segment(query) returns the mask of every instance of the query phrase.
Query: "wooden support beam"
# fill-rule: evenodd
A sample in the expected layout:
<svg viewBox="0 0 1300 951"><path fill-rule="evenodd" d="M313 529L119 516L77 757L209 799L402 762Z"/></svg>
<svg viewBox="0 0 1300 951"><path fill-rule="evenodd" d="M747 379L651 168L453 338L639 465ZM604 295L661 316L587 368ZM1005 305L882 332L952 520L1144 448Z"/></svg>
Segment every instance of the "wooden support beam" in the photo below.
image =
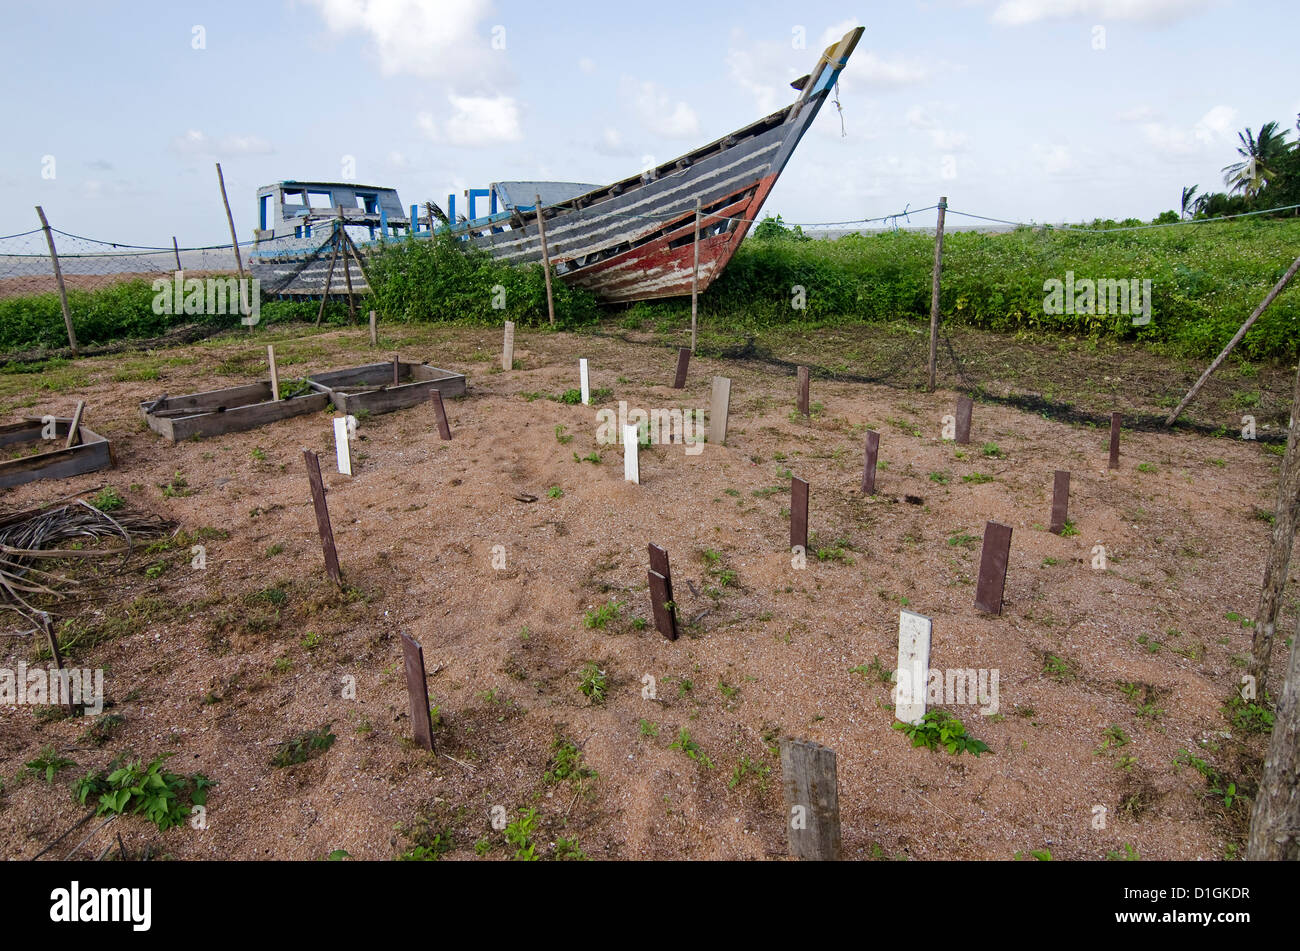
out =
<svg viewBox="0 0 1300 951"><path fill-rule="evenodd" d="M932 633L932 620L928 617L905 609L900 611L897 663L896 667L895 716L899 721L915 725L921 722L927 710L929 670Z"/></svg>
<svg viewBox="0 0 1300 951"><path fill-rule="evenodd" d="M501 360L501 369L507 372L512 370L514 361L513 356L514 351L515 325L513 321L505 321L504 329L502 359Z"/></svg>
<svg viewBox="0 0 1300 951"><path fill-rule="evenodd" d="M333 247L329 266L316 322L316 326L320 326L328 299L334 271L342 244L337 234L338 225L335 224L336 232L332 239Z"/></svg>
<svg viewBox="0 0 1300 951"><path fill-rule="evenodd" d="M449 422L440 390L433 388L429 390L429 399L433 404L440 439L446 441L452 439Z"/></svg>
<svg viewBox="0 0 1300 951"><path fill-rule="evenodd" d="M691 303L691 352L695 353L697 340L698 283L699 273L700 238L701 216L701 200L698 196L695 200L694 231L694 258L692 280Z"/></svg>
<svg viewBox="0 0 1300 951"><path fill-rule="evenodd" d="M377 335L377 319L375 310L369 310L369 323L370 345L373 348L377 348L378 344Z"/></svg>
<svg viewBox="0 0 1300 951"><path fill-rule="evenodd" d="M810 741L786 737L779 741L783 791L786 809L787 840L790 854L800 860L835 861L841 859L841 830L838 803L836 756L833 751Z"/></svg>
<svg viewBox="0 0 1300 951"><path fill-rule="evenodd" d="M333 428L336 446L336 458L339 473L349 476L353 475L351 460L348 426L348 417L335 417L333 421Z"/></svg>
<svg viewBox="0 0 1300 951"><path fill-rule="evenodd" d="M555 327L555 317L551 279L551 269L549 252L546 235L542 205L539 193L535 197L535 205L545 278L545 283L547 298L547 307L550 326Z"/></svg>
<svg viewBox="0 0 1300 951"><path fill-rule="evenodd" d="M58 290L66 331L73 356L78 356L78 346L72 322L65 285L51 229L41 206L36 206L36 208L47 243Z"/></svg>
<svg viewBox="0 0 1300 951"><path fill-rule="evenodd" d="M216 165L221 195L232 239L232 246L240 279L242 283L245 277L243 264L238 245L237 234L229 204L222 171L219 161Z"/></svg>
<svg viewBox="0 0 1300 951"><path fill-rule="evenodd" d="M178 242L175 236L173 236L173 245L175 257L176 268L178 272L183 270L180 259L179 254Z"/></svg>
<svg viewBox="0 0 1300 951"><path fill-rule="evenodd" d="M798 366L797 371L797 406L798 412L806 417L810 415L809 393L810 379L810 369L806 366Z"/></svg>
<svg viewBox="0 0 1300 951"><path fill-rule="evenodd" d="M639 470L639 433L637 424L629 424L624 426L622 436L624 447L624 480L640 485Z"/></svg>
<svg viewBox="0 0 1300 951"><path fill-rule="evenodd" d="M267 345L267 357L273 401L280 401L280 396L278 370L275 358L274 345Z"/></svg>
<svg viewBox="0 0 1300 951"><path fill-rule="evenodd" d="M309 449L303 451L323 553L327 575L338 587L343 585L327 506L325 489L321 475L317 453Z"/></svg>
<svg viewBox="0 0 1300 951"><path fill-rule="evenodd" d="M676 621L676 612L667 578L655 570L650 570L648 574L649 590L656 630L672 642L679 637Z"/></svg>
<svg viewBox="0 0 1300 951"><path fill-rule="evenodd" d="M80 426L85 407L85 400L79 400L76 407L68 429L68 433L65 441L64 448L69 449L76 445L80 438Z"/></svg>

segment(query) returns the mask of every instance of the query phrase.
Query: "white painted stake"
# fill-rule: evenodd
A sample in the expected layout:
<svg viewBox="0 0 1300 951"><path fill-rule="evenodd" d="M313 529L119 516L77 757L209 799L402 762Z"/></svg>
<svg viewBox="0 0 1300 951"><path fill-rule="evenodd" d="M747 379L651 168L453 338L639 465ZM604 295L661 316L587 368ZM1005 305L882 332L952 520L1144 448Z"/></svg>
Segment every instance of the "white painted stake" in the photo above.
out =
<svg viewBox="0 0 1300 951"><path fill-rule="evenodd" d="M269 369L273 401L280 401L279 388L278 373L273 345L268 345L267 348Z"/></svg>
<svg viewBox="0 0 1300 951"><path fill-rule="evenodd" d="M588 363L585 357L580 360L580 371L581 401L583 405L590 405L590 393Z"/></svg>
<svg viewBox="0 0 1300 951"><path fill-rule="evenodd" d="M511 371L513 364L513 356L515 324L510 321L506 321L504 327L504 340L501 367L503 371Z"/></svg>
<svg viewBox="0 0 1300 951"><path fill-rule="evenodd" d="M624 473L625 481L629 481L639 485L639 427L635 424L625 424L623 428L624 456Z"/></svg>
<svg viewBox="0 0 1300 951"><path fill-rule="evenodd" d="M919 724L926 713L932 622L930 618L907 610L901 610L899 621L899 646L896 672L895 703L896 718L904 723Z"/></svg>
<svg viewBox="0 0 1300 951"><path fill-rule="evenodd" d="M333 420L338 470L341 474L352 475L352 470L350 454L348 417L337 417Z"/></svg>
<svg viewBox="0 0 1300 951"><path fill-rule="evenodd" d="M715 376L712 381L708 442L712 444L724 445L726 440L728 420L731 380L725 377Z"/></svg>

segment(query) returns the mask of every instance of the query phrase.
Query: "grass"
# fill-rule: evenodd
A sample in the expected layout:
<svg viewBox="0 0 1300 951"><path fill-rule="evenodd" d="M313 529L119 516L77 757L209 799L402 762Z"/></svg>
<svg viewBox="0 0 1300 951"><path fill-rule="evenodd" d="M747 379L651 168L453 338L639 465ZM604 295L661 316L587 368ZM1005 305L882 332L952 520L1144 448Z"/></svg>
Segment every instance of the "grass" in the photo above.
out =
<svg viewBox="0 0 1300 951"><path fill-rule="evenodd" d="M584 616L584 625L591 629L604 629L610 622L618 619L621 615L623 605L616 601L612 601L588 611Z"/></svg>
<svg viewBox="0 0 1300 951"><path fill-rule="evenodd" d="M683 752L690 759L703 765L708 769L713 769L714 765L708 756L702 751L697 742L695 742L686 728L682 726L679 730L677 738L669 745L669 749Z"/></svg>
<svg viewBox="0 0 1300 951"><path fill-rule="evenodd" d="M282 768L303 763L324 753L334 744L336 737L332 732L330 725L326 724L316 729L303 732L277 745L277 749L271 760L271 765L276 768Z"/></svg>
<svg viewBox="0 0 1300 951"><path fill-rule="evenodd" d="M607 680L606 673L593 662L588 662L579 673L579 689L592 705L602 704L606 700Z"/></svg>
<svg viewBox="0 0 1300 951"><path fill-rule="evenodd" d="M917 724L895 722L892 728L904 732L912 741L913 748L923 746L933 751L942 746L950 755L959 755L964 752L977 756L989 750L988 744L967 734L966 729L959 719L944 711L936 709L927 712Z"/></svg>

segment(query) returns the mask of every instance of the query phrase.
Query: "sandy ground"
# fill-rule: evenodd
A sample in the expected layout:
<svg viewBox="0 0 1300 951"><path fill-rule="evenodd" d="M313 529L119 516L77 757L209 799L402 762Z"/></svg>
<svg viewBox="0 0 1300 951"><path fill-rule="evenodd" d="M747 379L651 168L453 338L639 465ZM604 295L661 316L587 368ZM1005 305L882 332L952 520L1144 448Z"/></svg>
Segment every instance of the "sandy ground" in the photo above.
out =
<svg viewBox="0 0 1300 951"><path fill-rule="evenodd" d="M166 515L191 532L210 527L205 570L191 569L188 550L135 558L125 572L86 579L92 594L62 608L87 625L126 615L135 628L86 652L79 664L105 667L109 710L126 720L103 747L83 741L84 719L41 721L30 707L0 707L0 846L7 857L30 857L85 812L69 796L70 781L128 751L213 778L206 828L157 831L139 817L120 819L77 852L92 859L120 832L127 850L188 859L319 859L339 848L361 859L392 858L441 831L454 859L513 855L491 812L537 809L536 854L550 858L562 836L593 858L767 859L787 854L777 738L807 737L836 751L845 858L1003 859L1047 848L1055 859L1099 859L1128 843L1145 859L1222 859L1240 839L1250 803L1227 809L1196 770L1173 761L1186 748L1248 792L1254 788L1264 739L1234 736L1220 708L1238 683L1251 632L1225 615L1253 613L1267 543L1278 459L1256 444L1225 438L1124 433L1120 469L1106 471L1107 432L977 403L970 446L940 439L956 396L814 380L812 419L794 416L795 380L744 364L696 358L684 391L670 389L674 354L665 348L577 335L518 332L515 371L500 373L495 330L393 330L380 349L468 374L469 395L448 402L454 439L440 442L429 404L359 421L352 478L334 472L331 414L312 414L246 432L172 445L143 427L138 401L261 379L264 341L221 340L163 352L159 379L122 380L139 356L90 360L78 387L18 402L64 416L85 397L90 427L114 440L114 470L0 493L4 512L111 483L135 510ZM933 618L932 668L998 670L998 712L944 702L990 750L979 758L912 748L894 724L888 689L862 665L894 666L901 606ZM642 485L623 482L621 448L597 446L595 409L707 407L713 374L733 378L729 440L691 456L680 446L655 446L641 454ZM297 338L278 330L283 377L376 360L357 330ZM432 703L438 705L437 755L412 746L399 633L422 643ZM1003 615L982 615L972 603L985 520L1014 528ZM301 449L319 451L347 590L339 595L325 579ZM684 637L669 643L649 625L646 543L668 549ZM812 546L843 553L793 568L788 520L790 474L810 481ZM325 723L338 738L330 749L300 765L272 768L276 744ZM1070 469L1072 537L1047 532L1053 469ZM578 356L591 360L592 387L613 392L594 408L527 396L576 388ZM577 743L594 779L548 780L556 736ZM75 762L51 783L24 777L23 764L50 745ZM876 497L859 492L866 428L882 433ZM594 705L579 690L579 671L591 661L607 675L607 699ZM4 638L5 665L30 659L28 641ZM619 617L597 628L583 618L612 600ZM684 728L698 747L698 759L670 746ZM1112 724L1132 741L1098 752ZM192 494L163 497L179 472ZM1107 569L1093 568L1096 545L1105 546Z"/></svg>

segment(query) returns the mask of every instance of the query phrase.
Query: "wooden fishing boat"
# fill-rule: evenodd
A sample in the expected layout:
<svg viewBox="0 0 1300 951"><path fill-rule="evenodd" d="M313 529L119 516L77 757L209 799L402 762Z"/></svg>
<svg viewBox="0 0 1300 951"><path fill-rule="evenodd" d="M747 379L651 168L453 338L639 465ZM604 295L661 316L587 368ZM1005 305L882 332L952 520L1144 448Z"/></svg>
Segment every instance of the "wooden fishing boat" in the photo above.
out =
<svg viewBox="0 0 1300 951"><path fill-rule="evenodd" d="M394 189L333 183L282 182L259 190L262 206L258 245L252 253L253 271L266 293L320 295L328 285L331 294L365 290L364 254L392 233L419 237L446 231L504 261L523 264L543 259L536 206L540 196L549 256L558 276L614 303L690 294L695 268L696 206L701 210L698 285L702 291L722 272L748 231L798 143L829 96L864 30L858 26L822 53L811 73L791 84L800 94L789 106L691 152L635 176L603 187L561 182L497 182L491 188L490 214L465 221L436 223L432 204L424 223L415 205L406 215ZM340 235L354 233L366 229L350 246L361 251L354 261Z"/></svg>

